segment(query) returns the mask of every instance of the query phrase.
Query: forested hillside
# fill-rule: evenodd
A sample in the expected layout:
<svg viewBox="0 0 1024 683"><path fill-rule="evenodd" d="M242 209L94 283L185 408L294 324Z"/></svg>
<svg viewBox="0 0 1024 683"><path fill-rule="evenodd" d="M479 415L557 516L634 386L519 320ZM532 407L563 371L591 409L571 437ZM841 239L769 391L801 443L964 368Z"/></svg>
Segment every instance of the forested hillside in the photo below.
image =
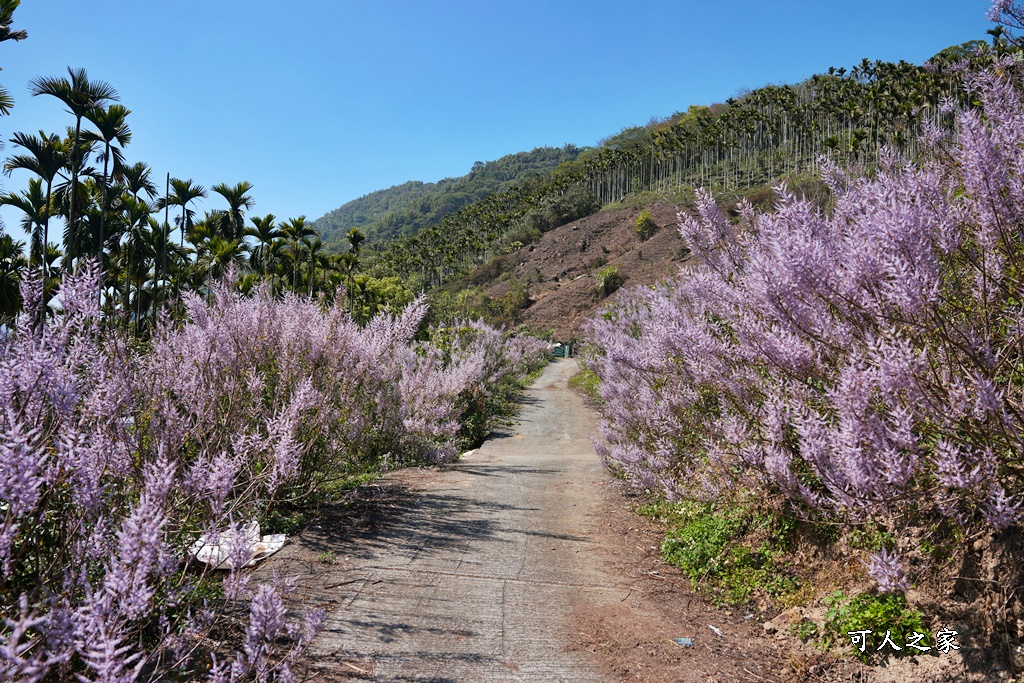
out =
<svg viewBox="0 0 1024 683"><path fill-rule="evenodd" d="M884 152L906 159L918 159L920 138L927 130L953 132L952 105L973 106L962 78L965 66L982 68L1010 48L1005 38L995 34L992 46L980 40L946 48L922 66L865 60L851 68L832 68L795 85L769 85L722 103L693 107L643 127L628 128L544 176L513 185L445 216L441 221L376 249L377 272L415 280L418 287L440 286L501 254L537 240L543 232L595 211L599 207L644 192L675 200L696 186L736 191L775 184L803 173L816 173L819 159L826 158L844 169L863 171L873 167Z"/></svg>
<svg viewBox="0 0 1024 683"><path fill-rule="evenodd" d="M443 179L435 183L413 181L374 192L347 203L316 220L313 225L327 244L340 242L349 230L358 227L370 243L391 238L411 236L424 227L437 224L446 216L465 206L505 189L514 183L538 174L548 173L564 162L576 160L581 150L576 146L569 144L561 148L540 147L530 151L507 155L497 160L475 163L469 173L460 177Z"/></svg>

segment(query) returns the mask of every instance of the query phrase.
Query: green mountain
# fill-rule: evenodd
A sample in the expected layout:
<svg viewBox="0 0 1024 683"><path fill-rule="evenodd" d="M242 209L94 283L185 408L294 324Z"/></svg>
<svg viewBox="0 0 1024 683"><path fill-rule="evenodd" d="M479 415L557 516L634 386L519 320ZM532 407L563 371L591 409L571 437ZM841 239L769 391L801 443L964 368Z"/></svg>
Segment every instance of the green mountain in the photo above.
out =
<svg viewBox="0 0 1024 683"><path fill-rule="evenodd" d="M497 256L536 241L545 232L608 205L644 196L678 204L692 201L694 187L713 189L717 196L743 196L760 187L770 199L773 186L818 174L822 157L840 169L858 174L871 170L883 157L915 160L923 153L919 144L926 130L953 134L954 116L944 103L972 107L973 98L963 75L992 63L1011 48L998 38L993 46L978 40L945 49L923 65L864 60L850 68L834 68L793 85L768 85L720 103L692 107L641 127L629 127L546 174L534 176L453 212L435 224L426 223L414 236L389 240L374 250L373 266L379 273L397 276L427 288L441 286Z"/></svg>
<svg viewBox="0 0 1024 683"><path fill-rule="evenodd" d="M548 173L564 162L576 160L582 150L573 145L567 145L561 148L544 147L508 155L494 161L475 163L469 173L460 177L446 178L435 183L413 181L374 192L347 203L316 220L313 225L327 243L340 243L351 228L358 227L367 237L369 243L400 237L410 237L425 227L438 224L445 217L468 205L507 188L513 184L535 175Z"/></svg>

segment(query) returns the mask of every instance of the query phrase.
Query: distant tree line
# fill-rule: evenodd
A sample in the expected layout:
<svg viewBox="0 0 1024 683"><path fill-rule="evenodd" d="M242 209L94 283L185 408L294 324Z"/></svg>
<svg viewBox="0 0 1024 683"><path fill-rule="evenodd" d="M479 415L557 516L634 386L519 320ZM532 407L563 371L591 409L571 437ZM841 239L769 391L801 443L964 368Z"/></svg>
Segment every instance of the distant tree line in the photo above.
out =
<svg viewBox="0 0 1024 683"><path fill-rule="evenodd" d="M133 135L129 122L131 110L119 103L119 95L111 84L90 78L85 69L68 68L67 75L33 78L28 87L32 95L57 99L70 115L64 132L13 133L13 153L2 165L6 176L20 169L33 175L23 191L0 193L0 203L21 211L20 225L29 236L28 245L0 230L0 325L11 325L23 306L21 284L26 277L39 278L44 284L42 300L37 303L40 317L52 313L50 301L64 277L85 260L97 260L103 273L100 302L108 320L115 320L137 336L149 335L163 306L173 313L183 313L179 303L185 291L212 293L212 283L232 269L238 276L238 287L245 292L262 283L278 294L289 291L311 296L322 292L329 300L343 284L350 293L346 301L366 320L388 302L358 300L359 291L393 290L366 279L357 287L361 234L350 230L347 252L329 254L320 237L303 215L281 222L273 215L247 216L254 205L252 182L220 183L208 189L190 179L156 177L146 162L130 162L125 155ZM0 0L0 40L24 40L26 33L10 28L18 0ZM196 216L196 203L210 195L218 195L222 205ZM6 115L14 104L10 94L0 87L0 115ZM407 290L396 294L402 302L412 300Z"/></svg>
<svg viewBox="0 0 1024 683"><path fill-rule="evenodd" d="M531 151L511 154L494 161L476 162L469 173L460 177L444 179L435 183L412 181L386 189L373 192L350 202L316 220L313 225L321 234L329 246L343 242L344 234L353 227L359 227L371 243L379 240L411 236L426 227L436 224L451 213L535 175L548 173L562 163L576 159L581 151L578 147L568 144L561 148L541 147Z"/></svg>
<svg viewBox="0 0 1024 683"><path fill-rule="evenodd" d="M393 273L424 288L442 285L497 254L536 239L540 233L642 191L675 191L692 186L737 189L773 184L790 175L815 170L822 156L844 168L871 168L884 149L901 158L918 159L919 142L928 127L953 133L953 119L944 103L971 105L962 77L966 70L990 64L997 55L1019 48L1000 31L993 30L993 42L974 41L943 50L923 66L865 60L850 69L832 68L797 85L767 86L719 104L694 107L647 126L626 129L542 177L534 177L456 211L409 237L398 238L376 247L374 262L381 273Z"/></svg>

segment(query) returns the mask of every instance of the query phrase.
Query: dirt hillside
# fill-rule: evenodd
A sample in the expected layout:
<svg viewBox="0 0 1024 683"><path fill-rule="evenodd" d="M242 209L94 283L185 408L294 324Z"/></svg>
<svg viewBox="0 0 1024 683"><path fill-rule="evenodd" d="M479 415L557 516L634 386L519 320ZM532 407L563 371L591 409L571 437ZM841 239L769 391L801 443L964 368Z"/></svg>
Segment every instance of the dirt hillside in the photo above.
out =
<svg viewBox="0 0 1024 683"><path fill-rule="evenodd" d="M624 287L658 282L675 273L685 258L684 243L677 230L677 206L658 202L647 207L657 227L655 234L644 242L638 237L635 221L641 210L630 208L607 210L562 226L543 235L538 242L501 257L471 276L470 280L480 284L484 295L496 299L505 296L514 280L528 283L530 299L527 309L520 311L520 322L534 329L551 330L557 339L567 339L578 336L585 321L606 299L598 290L597 270L614 265L625 279Z"/></svg>

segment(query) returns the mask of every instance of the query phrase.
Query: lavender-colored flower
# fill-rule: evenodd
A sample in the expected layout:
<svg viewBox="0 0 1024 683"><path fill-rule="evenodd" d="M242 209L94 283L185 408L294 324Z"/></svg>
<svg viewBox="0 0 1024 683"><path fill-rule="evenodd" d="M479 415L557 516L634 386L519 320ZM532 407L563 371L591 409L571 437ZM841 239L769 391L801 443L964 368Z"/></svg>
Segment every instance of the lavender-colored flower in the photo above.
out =
<svg viewBox="0 0 1024 683"><path fill-rule="evenodd" d="M1018 3L1014 0L992 0L991 4L986 13L986 17L989 21L996 22L1002 22L1006 16L1013 15L1016 10L1019 15Z"/></svg>
<svg viewBox="0 0 1024 683"><path fill-rule="evenodd" d="M19 613L16 618L4 617L4 627L0 632L0 679L8 681L22 681L35 683L44 679L47 673L46 649L38 646L30 635L32 631L45 624L47 618L34 615L29 609L27 597L23 594L19 599Z"/></svg>
<svg viewBox="0 0 1024 683"><path fill-rule="evenodd" d="M116 616L116 611L108 601L100 599L78 610L76 628L76 650L90 676L79 676L80 681L95 681L99 683L134 683L138 676L145 661L142 654L131 641L125 629L125 622Z"/></svg>
<svg viewBox="0 0 1024 683"><path fill-rule="evenodd" d="M1002 531L1018 524L1022 517L1021 503L1019 499L1015 500L1008 496L1002 487L995 485L991 489L988 502L985 507L985 519L996 531Z"/></svg>
<svg viewBox="0 0 1024 683"><path fill-rule="evenodd" d="M869 574L876 582L881 592L901 592L906 590L909 586L908 580L904 575L897 555L884 548L878 552L870 554L869 562L865 563Z"/></svg>
<svg viewBox="0 0 1024 683"><path fill-rule="evenodd" d="M1024 221L1024 104L1015 64L1003 58L992 70L966 77L982 110L943 112L958 118L956 139L923 141L943 153L912 167L890 153L881 154L875 176L856 179L824 161L821 167L835 204L828 214L780 186L775 211L766 215L743 206L737 223L728 221L708 193L699 191L696 216L679 214L680 233L699 258L676 278L655 288L628 290L589 324L590 351L585 363L601 378L603 456L642 486L699 496L723 482L758 481L827 514L874 513L900 518L910 506L967 524L987 524L997 529L1016 523L1023 484L1007 464L1024 449L1024 428L1008 368L1018 366L1022 321L1016 276L1024 266L1019 227ZM1004 19L1020 9L1015 2L993 5Z"/></svg>
<svg viewBox="0 0 1024 683"><path fill-rule="evenodd" d="M39 324L40 282L23 280L24 301L35 302L0 346L0 552L4 577L33 575L14 548L40 546L52 557L35 583L25 581L21 609L9 604L0 633L0 678L31 681L55 676L54 666L65 666L92 680L129 681L145 666L158 677L169 662L155 658L161 652L185 652L188 643L212 625L191 581L181 581L180 564L198 529L209 533L261 514L280 491L300 480L310 489L325 478L383 456L451 458L467 391L483 396L510 373L521 373L544 352L541 344L512 339L488 326L468 322L444 349L412 340L427 310L422 299L397 316L380 316L362 330L339 305L325 307L290 295L278 300L265 292L246 298L223 283L213 285L210 299L185 294L186 321L157 327L150 353L136 354L111 326L98 324L99 272L90 263L66 277L56 298L63 308ZM223 583L228 599L254 599L247 654L214 668L211 677L222 681L249 674L288 681L296 658L323 623L324 613L311 610L300 624L273 611L288 583L277 580L271 590L252 585L251 574L238 568L251 557L251 539L236 533L230 548L235 568ZM293 645L273 654L257 647L260 636L277 648L282 634Z"/></svg>

